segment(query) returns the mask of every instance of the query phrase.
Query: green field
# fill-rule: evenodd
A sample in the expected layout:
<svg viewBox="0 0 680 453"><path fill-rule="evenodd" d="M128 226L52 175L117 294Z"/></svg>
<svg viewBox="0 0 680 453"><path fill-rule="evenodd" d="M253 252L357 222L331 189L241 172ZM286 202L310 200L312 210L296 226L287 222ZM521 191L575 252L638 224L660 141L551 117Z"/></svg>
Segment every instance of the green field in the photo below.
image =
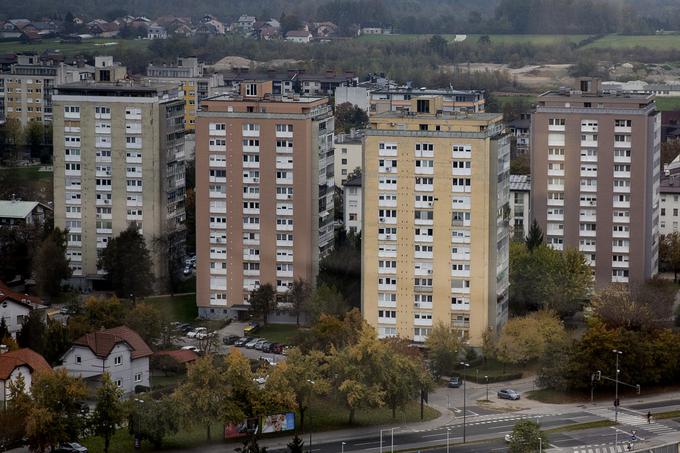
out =
<svg viewBox="0 0 680 453"><path fill-rule="evenodd" d="M189 295L176 296L148 297L143 300L143 302L151 304L162 312L168 320L189 323L194 322L198 314L196 304L196 294L187 294Z"/></svg>
<svg viewBox="0 0 680 453"><path fill-rule="evenodd" d="M295 324L268 324L267 326L260 329L255 332L255 336L264 338L270 341L285 344L291 344L293 340L298 333L299 332Z"/></svg>
<svg viewBox="0 0 680 453"><path fill-rule="evenodd" d="M671 111L680 110L680 97L656 97L656 101L657 109L661 111Z"/></svg>
<svg viewBox="0 0 680 453"><path fill-rule="evenodd" d="M680 35L646 35L642 36L632 35L623 35L611 34L599 39L593 43L584 47L587 48L625 48L644 47L656 50L671 50L680 47Z"/></svg>
<svg viewBox="0 0 680 453"><path fill-rule="evenodd" d="M10 41L0 42L0 54L8 53L27 52L42 52L46 50L58 50L68 56L71 56L83 53L95 53L104 54L109 53L114 49L125 48L123 49L134 48L143 49L149 46L150 40L127 40L111 38L99 38L95 39L85 40L80 43L61 43L59 39L50 39L34 43L23 43L15 41ZM104 45L109 43L117 43L114 45Z"/></svg>

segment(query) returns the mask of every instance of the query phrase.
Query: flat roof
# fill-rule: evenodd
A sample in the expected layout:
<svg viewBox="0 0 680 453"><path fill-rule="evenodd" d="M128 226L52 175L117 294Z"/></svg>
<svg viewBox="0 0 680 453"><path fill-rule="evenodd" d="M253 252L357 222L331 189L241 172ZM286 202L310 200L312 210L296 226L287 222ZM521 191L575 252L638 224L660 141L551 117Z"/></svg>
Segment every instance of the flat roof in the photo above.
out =
<svg viewBox="0 0 680 453"><path fill-rule="evenodd" d="M529 175L515 175L511 174L509 177L509 191L531 191L531 179Z"/></svg>
<svg viewBox="0 0 680 453"><path fill-rule="evenodd" d="M312 103L328 99L326 96L299 96L297 95L293 96L271 95L263 97L253 97L253 98L242 96L238 94L233 94L225 93L206 98L201 102L203 103L207 101L244 102L273 103Z"/></svg>
<svg viewBox="0 0 680 453"><path fill-rule="evenodd" d="M619 99L623 100L627 99L636 100L650 100L654 99L654 95L650 94L641 94L626 92L604 92L590 93L577 90L551 90L539 95L538 97L563 97L604 99L608 99L612 100Z"/></svg>
<svg viewBox="0 0 680 453"><path fill-rule="evenodd" d="M119 93L156 94L160 92L178 90L177 84L171 83L139 83L126 81L117 83L101 82L77 82L65 84L57 86L58 94L72 94L76 93L85 95L95 93L102 93L106 92Z"/></svg>
<svg viewBox="0 0 680 453"><path fill-rule="evenodd" d="M428 120L449 119L479 121L485 121L485 122L502 119L502 113L497 113L477 112L473 113L457 112L449 112L445 111L436 114L426 113L407 112L397 111L388 111L371 115L371 119L392 118L406 118L415 120L422 119Z"/></svg>

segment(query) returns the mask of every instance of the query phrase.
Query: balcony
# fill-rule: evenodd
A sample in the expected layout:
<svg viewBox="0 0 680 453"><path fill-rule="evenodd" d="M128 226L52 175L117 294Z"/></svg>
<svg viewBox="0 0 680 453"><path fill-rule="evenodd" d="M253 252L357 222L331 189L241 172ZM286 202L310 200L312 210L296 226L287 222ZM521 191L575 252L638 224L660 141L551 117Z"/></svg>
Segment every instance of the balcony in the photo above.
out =
<svg viewBox="0 0 680 453"><path fill-rule="evenodd" d="M613 276L612 278L612 282L615 283L628 283L629 280L628 277L622 276Z"/></svg>
<svg viewBox="0 0 680 453"><path fill-rule="evenodd" d="M243 226L243 230L254 231L259 231L260 227L260 225L256 223L244 223Z"/></svg>
<svg viewBox="0 0 680 453"><path fill-rule="evenodd" d="M414 317L413 325L416 326L432 326L433 324L433 320L431 319L415 319Z"/></svg>
<svg viewBox="0 0 680 453"><path fill-rule="evenodd" d="M293 209L283 209L277 208L276 211L276 215L283 216L292 216L294 212Z"/></svg>
<svg viewBox="0 0 680 453"><path fill-rule="evenodd" d="M630 141L615 141L614 144L614 148L617 149L627 149L631 148L632 145Z"/></svg>
<svg viewBox="0 0 680 453"><path fill-rule="evenodd" d="M291 131L276 131L276 138L293 138L293 132Z"/></svg>
<svg viewBox="0 0 680 453"><path fill-rule="evenodd" d="M579 246L579 250L580 252L584 252L595 253L596 251L596 245L592 244L580 244Z"/></svg>
<svg viewBox="0 0 680 453"><path fill-rule="evenodd" d="M126 163L131 164L142 164L142 157L140 156L127 156L126 159Z"/></svg>
<svg viewBox="0 0 680 453"><path fill-rule="evenodd" d="M218 230L226 230L227 226L226 222L210 222L209 225L211 229Z"/></svg>
<svg viewBox="0 0 680 453"><path fill-rule="evenodd" d="M562 199L548 199L547 201L547 205L550 206L564 206L564 200Z"/></svg>
<svg viewBox="0 0 680 453"><path fill-rule="evenodd" d="M415 169L414 173L417 175L433 175L434 173L434 168L432 167L415 167ZM396 169L393 171L396 172Z"/></svg>
<svg viewBox="0 0 680 453"><path fill-rule="evenodd" d="M292 177L290 178L276 178L276 184L283 185L292 185L293 183L293 179Z"/></svg>
<svg viewBox="0 0 680 453"><path fill-rule="evenodd" d="M455 176L471 176L471 168L453 168L452 171L452 175Z"/></svg>
<svg viewBox="0 0 680 453"><path fill-rule="evenodd" d="M469 277L470 275L470 271L469 269L467 270L452 270L451 272L451 276L454 277Z"/></svg>
<svg viewBox="0 0 680 453"><path fill-rule="evenodd" d="M566 126L564 125L548 125L548 130L554 132L563 132L566 130Z"/></svg>
<svg viewBox="0 0 680 453"><path fill-rule="evenodd" d="M470 242L470 236L453 236L451 242L455 244L469 244ZM428 236L426 236L430 238L432 237Z"/></svg>
<svg viewBox="0 0 680 453"><path fill-rule="evenodd" d="M390 318L382 317L378 317L378 322L379 324L396 325L396 318Z"/></svg>
<svg viewBox="0 0 680 453"><path fill-rule="evenodd" d="M381 241L393 241L397 240L397 236L392 234L379 234L378 236L378 240Z"/></svg>
<svg viewBox="0 0 680 453"><path fill-rule="evenodd" d="M125 117L126 120L141 120L142 118L141 110L139 113L134 111L130 111L132 112L126 112Z"/></svg>
<svg viewBox="0 0 680 453"><path fill-rule="evenodd" d="M141 134L142 132L142 127L141 123L126 123L126 133L129 134Z"/></svg>
<svg viewBox="0 0 680 453"><path fill-rule="evenodd" d="M276 169L279 170L286 170L293 169L293 163L291 160L290 162L286 161L277 161L276 164Z"/></svg>
<svg viewBox="0 0 680 453"><path fill-rule="evenodd" d="M596 178L597 176L597 170L581 170L580 172L580 176L583 177L589 177Z"/></svg>
<svg viewBox="0 0 680 453"><path fill-rule="evenodd" d="M250 192L246 192L242 194L244 200L259 200L260 196L259 192L254 192L256 193ZM278 196L277 194L277 198L278 200Z"/></svg>
<svg viewBox="0 0 680 453"><path fill-rule="evenodd" d="M249 146L243 145L242 148L243 153L259 153L260 149L260 147L258 146ZM278 153L278 149L277 147L277 151Z"/></svg>
<svg viewBox="0 0 680 453"><path fill-rule="evenodd" d="M614 238L619 238L628 239L630 235L629 231L613 231L612 236Z"/></svg>
<svg viewBox="0 0 680 453"><path fill-rule="evenodd" d="M548 184L548 191L564 191L564 185L562 184Z"/></svg>
<svg viewBox="0 0 680 453"><path fill-rule="evenodd" d="M388 200L379 200L378 202L378 206L381 207L397 207L397 201L395 200L390 199ZM421 205L424 204L424 202L416 202L415 207L426 207Z"/></svg>
<svg viewBox="0 0 680 453"><path fill-rule="evenodd" d="M614 163L631 163L631 157L629 156L616 156L615 154L614 159Z"/></svg>
<svg viewBox="0 0 680 453"><path fill-rule="evenodd" d="M226 275L227 273L226 269L218 268L211 268L210 271L210 275Z"/></svg>
<svg viewBox="0 0 680 453"><path fill-rule="evenodd" d="M597 148L598 146L598 142L595 140L581 140L580 142L580 146L583 148Z"/></svg>
<svg viewBox="0 0 680 453"><path fill-rule="evenodd" d="M277 224L276 226L276 230L279 231L293 231L293 225L285 224Z"/></svg>
<svg viewBox="0 0 680 453"><path fill-rule="evenodd" d="M626 262L616 261L612 261L612 266L613 268L624 269L628 269L629 267L629 262L625 261Z"/></svg>
<svg viewBox="0 0 680 453"><path fill-rule="evenodd" d="M547 216L547 220L550 221L560 221L560 222L564 220L564 215L562 214L550 214L550 212Z"/></svg>
<svg viewBox="0 0 680 453"><path fill-rule="evenodd" d="M293 247L294 245L293 241L285 240L277 240L276 242L276 246L279 247Z"/></svg>
<svg viewBox="0 0 680 453"><path fill-rule="evenodd" d="M228 150L227 149L226 145L210 144L209 145L209 151L214 152L225 152Z"/></svg>
<svg viewBox="0 0 680 453"><path fill-rule="evenodd" d="M143 187L134 185L136 186L127 186L127 192L143 192ZM112 190L111 189L111 187L109 186L105 186L108 187L108 191Z"/></svg>
<svg viewBox="0 0 680 453"><path fill-rule="evenodd" d="M417 225L421 225L430 226L434 224L433 219L415 219L415 224ZM396 223L396 218L395 220L393 223ZM386 222L388 223L392 223L393 222Z"/></svg>
<svg viewBox="0 0 680 453"><path fill-rule="evenodd" d="M260 214L260 209L258 208L243 208L242 212L244 213L242 214L247 214L251 215L253 214L257 215ZM226 206L224 210L226 213Z"/></svg>
<svg viewBox="0 0 680 453"><path fill-rule="evenodd" d="M613 216L613 220L612 218L613 223L622 224L629 224L630 222L630 217L628 216Z"/></svg>
<svg viewBox="0 0 680 453"><path fill-rule="evenodd" d="M217 129L209 129L209 136L213 136L224 137L226 136L226 130L224 129L219 130Z"/></svg>
<svg viewBox="0 0 680 453"><path fill-rule="evenodd" d="M258 162L247 161L242 163L243 167L244 168L255 169L259 169L260 167L260 163Z"/></svg>
<svg viewBox="0 0 680 453"><path fill-rule="evenodd" d="M226 177L210 176L209 177L209 182L212 183L225 183L227 182L227 178Z"/></svg>
<svg viewBox="0 0 680 453"><path fill-rule="evenodd" d="M290 278L294 277L292 269L291 271L277 270L276 273L276 277L283 278Z"/></svg>
<svg viewBox="0 0 680 453"><path fill-rule="evenodd" d="M425 235L415 235L414 240L416 242L421 242L432 243L433 241L433 236Z"/></svg>
<svg viewBox="0 0 680 453"><path fill-rule="evenodd" d="M564 170L556 169L550 170L549 168L548 172L548 176L564 177L565 173Z"/></svg>
<svg viewBox="0 0 680 453"><path fill-rule="evenodd" d="M562 162L565 160L565 156L562 154L563 155L553 154L549 154L548 156L548 160L551 161Z"/></svg>
<svg viewBox="0 0 680 453"><path fill-rule="evenodd" d="M580 191L583 193L593 193L597 192L597 185L595 184L591 184L589 185L581 185L580 187Z"/></svg>
<svg viewBox="0 0 680 453"><path fill-rule="evenodd" d="M433 184L415 184L415 191L428 192L433 192L434 188ZM395 189L396 191L396 186Z"/></svg>
<svg viewBox="0 0 680 453"><path fill-rule="evenodd" d="M547 231L547 235L552 236L560 236L560 237L564 235L564 233L563 229L560 229L556 227L551 227L551 225L548 225Z"/></svg>
<svg viewBox="0 0 680 453"><path fill-rule="evenodd" d="M432 309L433 307L433 303L431 302L414 302L414 308L417 309Z"/></svg>
<svg viewBox="0 0 680 453"><path fill-rule="evenodd" d="M397 184L395 183L379 183L379 190L387 190L396 191L397 189Z"/></svg>
<svg viewBox="0 0 680 453"><path fill-rule="evenodd" d="M260 178L258 177L246 177L244 176L242 180L242 183L245 184L259 184L260 180Z"/></svg>
<svg viewBox="0 0 680 453"><path fill-rule="evenodd" d="M583 163L597 163L598 160L597 155L581 155L580 157L580 161Z"/></svg>
<svg viewBox="0 0 680 453"><path fill-rule="evenodd" d="M429 251L416 251L414 255L414 258L419 259L432 259L433 257L433 252ZM394 256L396 256L396 251L394 251Z"/></svg>
<svg viewBox="0 0 680 453"><path fill-rule="evenodd" d="M613 188L613 192L616 193L626 193L626 194L631 192L631 190L630 186L614 186Z"/></svg>
<svg viewBox="0 0 680 453"><path fill-rule="evenodd" d="M615 171L614 170L613 175L615 178L629 178L631 177L631 173L628 171Z"/></svg>
<svg viewBox="0 0 680 453"><path fill-rule="evenodd" d="M581 128L581 132L584 133L597 133L598 131L598 127L597 125L591 126L582 125Z"/></svg>
<svg viewBox="0 0 680 453"><path fill-rule="evenodd" d="M259 262L260 261L260 257L259 255L251 254L244 253L242 256L243 261L255 262Z"/></svg>
<svg viewBox="0 0 680 453"><path fill-rule="evenodd" d="M137 141L135 142L130 142L126 143L126 149L142 149L142 143L141 141ZM112 144L108 143L108 147L107 145L106 147L110 148Z"/></svg>
<svg viewBox="0 0 680 453"><path fill-rule="evenodd" d="M612 249L612 253L629 253L629 246L613 246Z"/></svg>
<svg viewBox="0 0 680 453"><path fill-rule="evenodd" d="M587 222L595 223L597 219L597 218L596 214L592 213L581 213L580 216L580 221Z"/></svg>
<svg viewBox="0 0 680 453"><path fill-rule="evenodd" d="M277 262L284 263L292 263L294 259L293 255L291 254L277 254L276 259Z"/></svg>
<svg viewBox="0 0 680 453"><path fill-rule="evenodd" d="M110 185L95 185L96 191L103 192L111 192L112 190L112 186ZM132 187L128 187L129 190Z"/></svg>
<svg viewBox="0 0 680 453"><path fill-rule="evenodd" d="M255 130L246 129L242 129L242 136L245 137L258 137L260 136L260 132L259 129Z"/></svg>
<svg viewBox="0 0 680 453"><path fill-rule="evenodd" d="M579 232L579 236L582 237L596 237L596 231L594 230L580 230Z"/></svg>
<svg viewBox="0 0 680 453"><path fill-rule="evenodd" d="M630 201L614 201L613 204L613 208L625 208L629 209L630 207Z"/></svg>

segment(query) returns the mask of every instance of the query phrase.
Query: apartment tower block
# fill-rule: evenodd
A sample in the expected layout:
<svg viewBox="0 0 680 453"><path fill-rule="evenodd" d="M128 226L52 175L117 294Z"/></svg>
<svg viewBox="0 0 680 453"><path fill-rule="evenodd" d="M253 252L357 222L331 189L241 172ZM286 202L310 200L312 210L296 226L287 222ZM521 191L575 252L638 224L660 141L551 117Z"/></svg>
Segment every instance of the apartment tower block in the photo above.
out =
<svg viewBox="0 0 680 453"><path fill-rule="evenodd" d="M332 247L334 231L333 208L333 143L334 121L328 98L272 95L272 81L246 81L240 84L240 94L214 96L203 101L198 116L196 132L196 149L197 197L196 201L197 235L197 303L200 316L211 318L242 315L247 312L249 293L261 284L271 283L280 295L286 292L294 279L299 278L315 283L320 257Z"/></svg>
<svg viewBox="0 0 680 453"><path fill-rule="evenodd" d="M440 323L457 331L473 345L480 345L486 329L498 330L507 319L509 223L509 141L502 126L502 115L486 113L463 113L443 112L438 98L415 99L408 112L387 112L371 116L364 143L362 258L362 312L365 320L376 328L380 337L398 336L424 342L434 326Z"/></svg>
<svg viewBox="0 0 680 453"><path fill-rule="evenodd" d="M549 91L538 97L536 110L531 119L531 187L533 216L542 228L547 244L555 248L574 247L582 252L593 269L596 287L601 288L615 282L645 281L655 275L658 270L660 157L660 116L655 108L654 96L620 93L602 93L598 79L583 79L578 90Z"/></svg>

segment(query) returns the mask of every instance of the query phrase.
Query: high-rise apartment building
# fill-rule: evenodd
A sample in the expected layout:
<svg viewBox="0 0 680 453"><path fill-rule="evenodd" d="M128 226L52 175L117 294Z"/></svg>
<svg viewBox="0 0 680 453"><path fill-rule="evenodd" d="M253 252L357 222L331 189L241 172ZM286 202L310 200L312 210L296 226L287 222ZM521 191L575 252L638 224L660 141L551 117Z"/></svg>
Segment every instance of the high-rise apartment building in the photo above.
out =
<svg viewBox="0 0 680 453"><path fill-rule="evenodd" d="M507 320L509 220L509 139L504 133L502 115L485 113L443 113L440 107L441 98L433 98L431 104L423 99L414 100L409 112L387 112L371 116L364 143L362 258L362 312L365 320L376 328L380 337L396 335L419 342L425 341L435 324L441 323L457 331L474 345L481 344L482 334L488 329L497 330Z"/></svg>
<svg viewBox="0 0 680 453"><path fill-rule="evenodd" d="M319 258L332 247L334 231L333 208L334 181L333 168L333 115L327 98L272 95L272 82L244 82L239 95L220 95L203 101L196 128L196 148L197 288L197 301L200 317L224 317L246 312L249 292L261 284L272 283L279 293L284 293L296 277L315 282Z"/></svg>
<svg viewBox="0 0 680 453"><path fill-rule="evenodd" d="M171 66L158 66L150 64L147 68L145 80L156 83L177 83L184 94L185 106L185 126L188 131L195 131L195 126L196 116L202 100L215 94L213 90L222 84L222 76L219 74L209 74L205 73L203 64L198 62L197 57L187 57L183 58L178 58L177 65Z"/></svg>
<svg viewBox="0 0 680 453"><path fill-rule="evenodd" d="M593 268L597 288L616 282L642 281L656 275L658 266L659 182L660 168L660 116L657 112L653 96L621 93L603 94L596 79L583 79L579 90L550 91L538 97L536 110L531 117L532 141L531 145L532 205L533 216L542 228L548 244L558 249L570 246L582 251Z"/></svg>
<svg viewBox="0 0 680 453"><path fill-rule="evenodd" d="M97 266L98 257L110 240L134 222L143 235L152 254L155 275L161 284L170 270L168 264L170 258L183 255L185 210L184 129L184 100L176 85L147 85L116 79L123 72L120 66L108 66L100 62L95 79L111 81L74 83L59 86L54 97L54 210L55 226L68 229L67 256L70 260L75 285L88 288L105 275Z"/></svg>
<svg viewBox="0 0 680 453"><path fill-rule="evenodd" d="M78 65L69 65L59 62L41 60L37 54L31 53L17 54L17 60L6 73L0 73L0 119L17 119L24 127L31 121L50 122L52 118L52 95L55 87L61 84L93 79L94 67L82 64Z"/></svg>

